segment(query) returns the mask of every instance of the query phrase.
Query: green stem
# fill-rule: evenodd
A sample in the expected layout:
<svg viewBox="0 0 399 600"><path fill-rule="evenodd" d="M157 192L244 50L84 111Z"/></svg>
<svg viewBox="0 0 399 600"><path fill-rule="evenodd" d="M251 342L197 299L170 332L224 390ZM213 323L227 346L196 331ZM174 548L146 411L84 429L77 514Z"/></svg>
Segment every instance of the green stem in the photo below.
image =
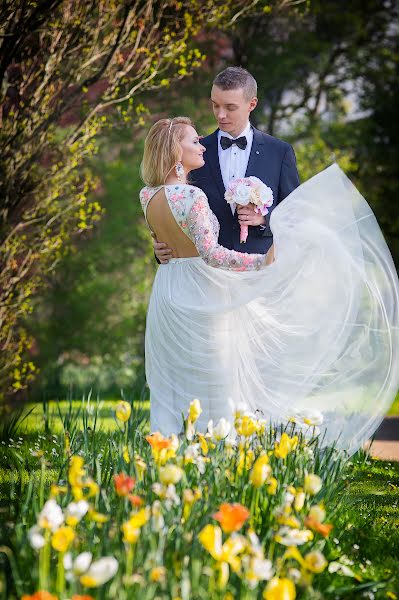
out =
<svg viewBox="0 0 399 600"><path fill-rule="evenodd" d="M44 591L48 590L49 581L50 561L51 547L50 542L50 538L51 534L50 530L46 530L44 535L45 539L45 544L40 551L39 560L39 589Z"/></svg>
<svg viewBox="0 0 399 600"><path fill-rule="evenodd" d="M58 559L57 572L56 589L57 593L61 596L63 593L65 589L64 556L64 552L59 552Z"/></svg>

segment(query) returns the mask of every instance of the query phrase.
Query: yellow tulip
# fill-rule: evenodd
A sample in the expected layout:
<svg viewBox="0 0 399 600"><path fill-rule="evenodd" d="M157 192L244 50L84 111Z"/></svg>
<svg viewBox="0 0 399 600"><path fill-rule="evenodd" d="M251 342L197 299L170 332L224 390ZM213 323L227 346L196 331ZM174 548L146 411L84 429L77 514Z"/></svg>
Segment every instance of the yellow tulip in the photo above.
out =
<svg viewBox="0 0 399 600"><path fill-rule="evenodd" d="M75 533L72 527L68 526L64 526L56 530L51 539L51 544L53 548L59 552L66 552L70 547L75 537Z"/></svg>
<svg viewBox="0 0 399 600"><path fill-rule="evenodd" d="M296 592L295 585L290 579L284 578L273 577L263 592L263 596L264 600L295 600L296 596Z"/></svg>
<svg viewBox="0 0 399 600"><path fill-rule="evenodd" d="M115 409L115 414L117 419L122 422L125 423L129 420L131 413L131 406L129 402L125 401L119 401Z"/></svg>

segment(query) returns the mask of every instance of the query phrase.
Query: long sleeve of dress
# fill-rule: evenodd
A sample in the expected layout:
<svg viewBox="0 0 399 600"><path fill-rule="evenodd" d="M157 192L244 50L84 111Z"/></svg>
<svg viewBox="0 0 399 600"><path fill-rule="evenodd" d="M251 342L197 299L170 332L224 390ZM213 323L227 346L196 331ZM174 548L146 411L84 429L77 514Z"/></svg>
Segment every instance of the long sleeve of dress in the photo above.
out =
<svg viewBox="0 0 399 600"><path fill-rule="evenodd" d="M187 216L187 225L188 235L195 245L200 255L207 264L214 267L232 270L240 271L259 270L265 266L265 254L253 254L238 252L234 250L230 250L218 244L219 224L214 214L211 210L205 194L197 188L193 202Z"/></svg>

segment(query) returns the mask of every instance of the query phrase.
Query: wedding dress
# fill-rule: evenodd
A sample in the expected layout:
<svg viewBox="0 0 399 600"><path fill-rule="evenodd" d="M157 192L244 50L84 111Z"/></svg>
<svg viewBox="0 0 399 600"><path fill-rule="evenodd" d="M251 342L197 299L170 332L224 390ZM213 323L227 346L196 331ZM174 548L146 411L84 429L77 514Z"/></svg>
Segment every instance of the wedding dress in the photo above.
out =
<svg viewBox="0 0 399 600"><path fill-rule="evenodd" d="M352 454L373 434L393 401L399 385L399 325L398 314L399 282L392 258L370 207L339 167L334 164L298 187L272 211L270 225L274 238L275 262L265 267L264 255L239 253L217 245L219 225L202 190L186 184L164 186L169 208L179 226L195 245L200 256L174 259L158 267L148 308L145 345L146 375L150 391L150 427L167 435L182 431L182 418L194 398L199 398L203 411L196 426L204 432L210 419L215 423L222 417L233 422L236 409L247 411L274 423L286 422L291 417L305 417L318 421L325 445L333 443ZM141 190L140 198L144 213L160 186Z"/></svg>

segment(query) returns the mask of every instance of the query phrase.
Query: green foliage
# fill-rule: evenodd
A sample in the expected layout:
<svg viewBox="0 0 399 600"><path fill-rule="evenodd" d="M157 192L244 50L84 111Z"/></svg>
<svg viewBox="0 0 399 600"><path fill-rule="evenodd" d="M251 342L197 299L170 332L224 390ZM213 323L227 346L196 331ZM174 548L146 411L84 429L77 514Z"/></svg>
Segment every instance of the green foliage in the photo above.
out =
<svg viewBox="0 0 399 600"><path fill-rule="evenodd" d="M19 1L2 3L0 10L1 35L0 56L0 99L2 122L0 133L1 172L0 281L1 396L20 391L33 379L36 369L32 361L26 358L27 351L32 349L32 340L26 333L24 322L32 312L32 298L70 249L72 239L91 230L103 214L103 208L93 194L99 184L87 165L98 150L98 135L107 127L124 126L129 122L141 126L146 109L139 98L144 92L165 87L189 74L201 65L205 57L194 43L195 36L206 26L227 25L239 12L255 8L253 3L243 0L230 7L223 1L169 0L157 5L144 1L129 4L105 0L95 3L54 1L40 5Z"/></svg>

